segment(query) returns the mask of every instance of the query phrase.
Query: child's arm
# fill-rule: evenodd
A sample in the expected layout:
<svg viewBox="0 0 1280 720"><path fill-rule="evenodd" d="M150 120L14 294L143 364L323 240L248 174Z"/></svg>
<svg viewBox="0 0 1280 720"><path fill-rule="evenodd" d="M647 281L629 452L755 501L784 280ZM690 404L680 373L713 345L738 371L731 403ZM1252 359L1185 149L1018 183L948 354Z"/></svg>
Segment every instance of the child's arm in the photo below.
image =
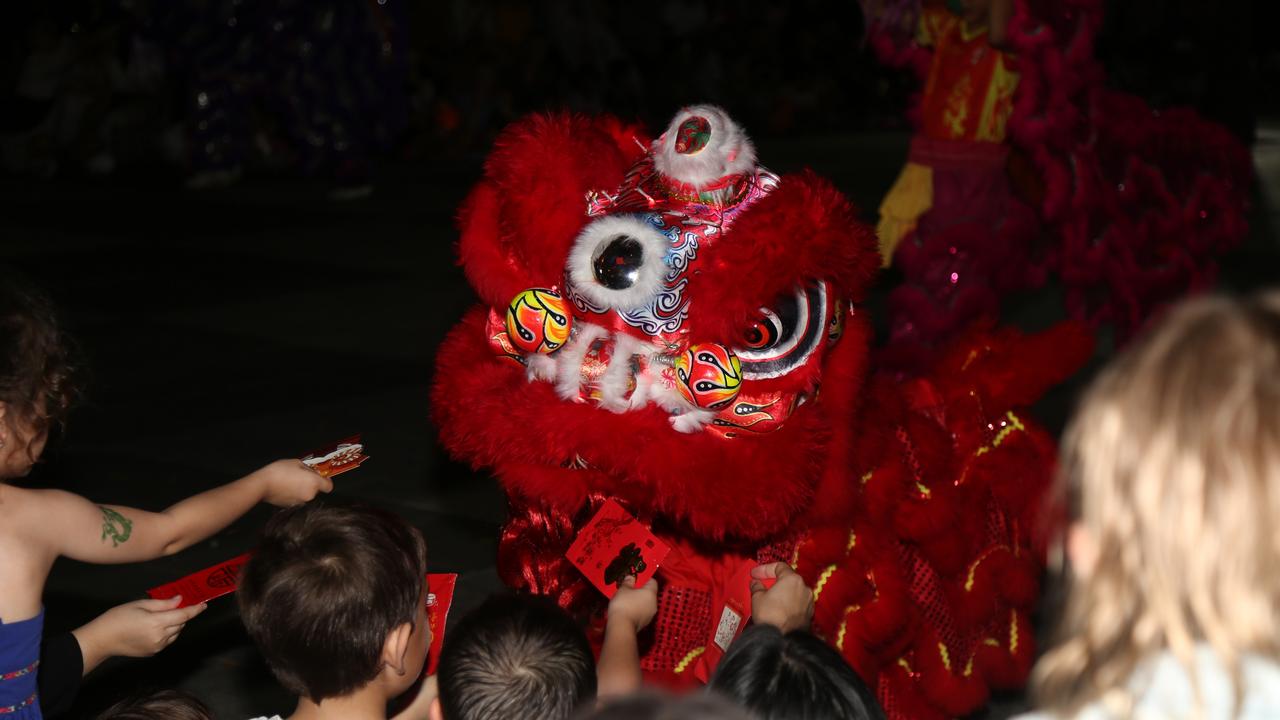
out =
<svg viewBox="0 0 1280 720"><path fill-rule="evenodd" d="M90 563L122 563L146 560L175 553L221 530L262 500L281 507L310 501L319 492L332 491L332 481L319 475L298 460L281 460L270 464L238 480L183 500L159 513L112 505L96 505L78 495L54 490L31 491L31 512L25 513L29 536L37 539L54 554Z"/></svg>
<svg viewBox="0 0 1280 720"><path fill-rule="evenodd" d="M126 603L112 608L72 632L80 647L83 660L83 674L87 674L109 657L150 657L172 643L188 621L206 609L207 603L178 609L182 597L176 596L165 600L145 599Z"/></svg>
<svg viewBox="0 0 1280 720"><path fill-rule="evenodd" d="M642 683L642 676L636 635L652 621L657 611L658 582L652 578L642 587L636 588L634 576L628 576L609 603L603 647L597 666L597 694L599 698L628 694L639 689Z"/></svg>
<svg viewBox="0 0 1280 720"><path fill-rule="evenodd" d="M46 717L60 716L67 713L73 705L81 684L81 679L106 659L113 656L143 657L153 655L171 644L187 621L204 610L204 604L181 609L174 608L181 598L163 600L139 600L114 607L74 631L45 637L41 645L38 687L42 707Z"/></svg>

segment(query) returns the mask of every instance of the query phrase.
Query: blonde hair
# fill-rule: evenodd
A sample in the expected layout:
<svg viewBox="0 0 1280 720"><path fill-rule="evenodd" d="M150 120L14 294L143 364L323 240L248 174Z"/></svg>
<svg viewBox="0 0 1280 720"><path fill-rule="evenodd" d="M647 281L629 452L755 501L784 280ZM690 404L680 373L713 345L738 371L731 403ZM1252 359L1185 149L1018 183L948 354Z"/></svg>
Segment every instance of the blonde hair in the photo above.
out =
<svg viewBox="0 0 1280 720"><path fill-rule="evenodd" d="M1183 303L1112 362L1091 385L1065 434L1057 497L1097 543L1097 565L1069 587L1058 642L1036 665L1031 684L1040 707L1066 714L1093 700L1119 708L1133 705L1126 686L1141 660L1169 650L1193 678L1196 643L1208 643L1231 674L1238 708L1241 696L1240 659L1246 651L1276 657L1280 612L1280 543L1274 519L1280 518L1280 292L1244 299L1205 297Z"/></svg>

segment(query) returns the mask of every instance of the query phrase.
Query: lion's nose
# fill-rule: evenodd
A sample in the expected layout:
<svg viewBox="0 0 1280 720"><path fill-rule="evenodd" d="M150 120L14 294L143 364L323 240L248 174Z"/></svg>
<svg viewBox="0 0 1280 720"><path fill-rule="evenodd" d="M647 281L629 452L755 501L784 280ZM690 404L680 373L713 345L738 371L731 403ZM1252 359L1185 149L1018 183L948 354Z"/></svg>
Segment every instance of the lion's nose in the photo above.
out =
<svg viewBox="0 0 1280 720"><path fill-rule="evenodd" d="M602 285L613 290L622 290L632 287L637 281L645 261L643 247L640 241L633 237L620 234L601 244L593 257L593 271L595 279Z"/></svg>

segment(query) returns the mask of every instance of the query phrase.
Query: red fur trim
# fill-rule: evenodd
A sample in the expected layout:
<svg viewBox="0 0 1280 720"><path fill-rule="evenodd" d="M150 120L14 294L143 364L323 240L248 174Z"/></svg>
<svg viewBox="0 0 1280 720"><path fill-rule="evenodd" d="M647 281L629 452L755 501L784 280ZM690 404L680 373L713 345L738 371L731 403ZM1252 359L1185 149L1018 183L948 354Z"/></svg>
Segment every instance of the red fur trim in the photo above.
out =
<svg viewBox="0 0 1280 720"><path fill-rule="evenodd" d="M952 720L953 716L931 703L921 687L922 680L918 672L913 676L900 666L895 664L886 671L890 679L882 685L883 689L879 694L880 702L886 710L886 716L892 720Z"/></svg>
<svg viewBox="0 0 1280 720"><path fill-rule="evenodd" d="M825 448L825 462L814 493L824 501L810 505L805 524L815 526L839 523L852 516L859 502L860 486L851 480L851 469L858 467L867 456L859 451L859 443L866 439L849 419L859 416L865 394L868 376L868 347L871 341L872 329L865 310L857 309L846 321L845 333L834 348L829 351L824 363L820 396L827 409L827 417L832 420L831 434Z"/></svg>
<svg viewBox="0 0 1280 720"><path fill-rule="evenodd" d="M831 282L838 299L861 301L879 269L879 258L874 231L857 221L855 210L846 198L828 182L807 171L797 175L783 176L777 188L743 212L688 284L688 294L694 307L714 307L714 312L691 312L687 325L692 337L734 345L762 306L768 306L805 278L824 278Z"/></svg>
<svg viewBox="0 0 1280 720"><path fill-rule="evenodd" d="M469 281L486 303L503 308L516 293L530 287L560 286L568 248L585 221L585 193L592 189L614 189L641 149L627 137L629 131L616 120L560 113L530 116L509 126L496 140L494 150L486 162L484 178L470 196L458 215L461 234L459 253Z"/></svg>
<svg viewBox="0 0 1280 720"><path fill-rule="evenodd" d="M811 506L813 489L823 469L823 457L812 450L828 443L834 425L823 396L801 406L781 429L769 434L726 439L710 433L683 434L671 429L667 414L654 406L620 416L590 405L562 401L549 384L526 381L523 368L510 360L495 358L484 340L484 309L477 308L447 337L440 350L432 399L435 419L446 447L479 467L497 468L504 487L511 493L557 503L566 511L586 492L599 492L625 499L639 515L665 517L692 537L718 542L731 538L759 542L791 530L792 521ZM597 472L585 472L560 467L578 456ZM541 466L539 473L526 472L528 466Z"/></svg>
<svg viewBox="0 0 1280 720"><path fill-rule="evenodd" d="M954 717L966 715L982 706L988 698L989 691L982 673L976 668L968 667L970 656L960 648L945 646L936 633L927 629L921 632L913 656L919 667L921 678L920 684L926 696L932 703Z"/></svg>

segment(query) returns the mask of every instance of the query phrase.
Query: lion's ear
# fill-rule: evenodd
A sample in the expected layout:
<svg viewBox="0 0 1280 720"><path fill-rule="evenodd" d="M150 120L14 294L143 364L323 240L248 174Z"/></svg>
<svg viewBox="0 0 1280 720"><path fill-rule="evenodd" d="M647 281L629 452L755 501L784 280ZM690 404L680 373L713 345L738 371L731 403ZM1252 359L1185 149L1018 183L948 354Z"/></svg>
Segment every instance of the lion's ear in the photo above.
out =
<svg viewBox="0 0 1280 720"><path fill-rule="evenodd" d="M485 164L484 176L459 212L459 256L469 281L487 304L504 307L515 294L530 287L548 287L561 284L565 259L572 241L585 222L586 193L591 190L612 190L620 184L625 170L644 153L648 140L637 129L610 118L557 113L532 115L514 123L502 132Z"/></svg>

